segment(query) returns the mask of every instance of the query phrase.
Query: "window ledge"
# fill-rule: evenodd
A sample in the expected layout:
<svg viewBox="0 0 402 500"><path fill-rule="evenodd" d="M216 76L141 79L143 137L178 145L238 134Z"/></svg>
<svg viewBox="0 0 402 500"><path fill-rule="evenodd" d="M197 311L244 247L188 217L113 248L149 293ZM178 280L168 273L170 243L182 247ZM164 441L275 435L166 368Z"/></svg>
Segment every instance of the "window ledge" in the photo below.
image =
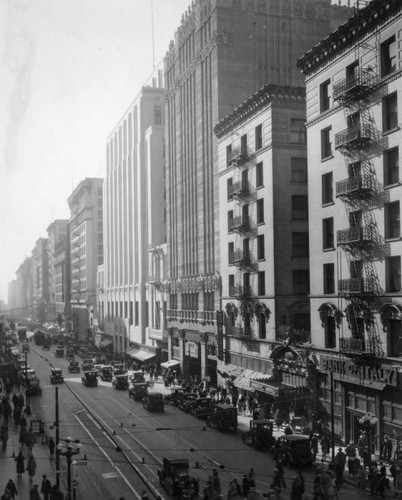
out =
<svg viewBox="0 0 402 500"><path fill-rule="evenodd" d="M322 206L323 208L326 207L335 205L335 202L333 201L329 201L331 202L323 203Z"/></svg>
<svg viewBox="0 0 402 500"><path fill-rule="evenodd" d="M396 131L400 130L400 127L398 126L383 132L382 135L384 137L389 135L390 134L391 134Z"/></svg>
<svg viewBox="0 0 402 500"><path fill-rule="evenodd" d="M396 187L401 186L401 182L398 181L398 182L391 183L383 186L384 189L390 189Z"/></svg>
<svg viewBox="0 0 402 500"><path fill-rule="evenodd" d="M263 184L259 186L256 186L256 189L259 190L263 188L264 188L264 184Z"/></svg>
<svg viewBox="0 0 402 500"><path fill-rule="evenodd" d="M332 153L330 156L323 158L321 158L321 163L323 163L330 160L334 158L334 156Z"/></svg>
<svg viewBox="0 0 402 500"><path fill-rule="evenodd" d="M330 247L326 248L323 248L322 251L325 252L329 252L334 251L337 249L334 247Z"/></svg>
<svg viewBox="0 0 402 500"><path fill-rule="evenodd" d="M399 236L395 237L385 237L385 241L388 242L392 242L401 241L401 237Z"/></svg>

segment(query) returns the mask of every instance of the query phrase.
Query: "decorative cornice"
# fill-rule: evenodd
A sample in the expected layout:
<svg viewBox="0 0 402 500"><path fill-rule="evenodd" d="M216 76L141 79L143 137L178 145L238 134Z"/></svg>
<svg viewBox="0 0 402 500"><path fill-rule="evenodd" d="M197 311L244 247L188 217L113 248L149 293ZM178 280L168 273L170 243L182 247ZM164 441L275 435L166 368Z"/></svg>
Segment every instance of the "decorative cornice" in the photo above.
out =
<svg viewBox="0 0 402 500"><path fill-rule="evenodd" d="M326 61L346 48L355 45L360 39L378 26L385 23L391 16L395 16L398 11L402 10L402 0L372 0L365 8L360 10L345 23L315 46L300 58L298 60L296 65L306 76L320 66Z"/></svg>

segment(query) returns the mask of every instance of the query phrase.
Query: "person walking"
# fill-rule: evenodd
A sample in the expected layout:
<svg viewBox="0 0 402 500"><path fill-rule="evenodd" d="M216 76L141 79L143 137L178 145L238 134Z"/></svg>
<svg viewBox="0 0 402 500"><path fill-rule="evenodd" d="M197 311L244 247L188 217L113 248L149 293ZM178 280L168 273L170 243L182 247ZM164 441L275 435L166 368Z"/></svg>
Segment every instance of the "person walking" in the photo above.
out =
<svg viewBox="0 0 402 500"><path fill-rule="evenodd" d="M302 497L305 490L305 481L303 476L301 472L299 471L297 475L294 478L292 482L291 491L291 495L290 499L293 500L302 500Z"/></svg>
<svg viewBox="0 0 402 500"><path fill-rule="evenodd" d="M327 459L329 452L329 442L327 437L325 436L323 436L320 443L321 444L322 458L325 461Z"/></svg>
<svg viewBox="0 0 402 500"><path fill-rule="evenodd" d="M27 447L28 451L28 453L32 454L33 449L35 442L35 436L33 431L31 427L28 431L28 432L25 437L25 443Z"/></svg>
<svg viewBox="0 0 402 500"><path fill-rule="evenodd" d="M15 498L18 494L18 492L15 484L12 479L9 479L5 489L8 493L10 499L15 499Z"/></svg>
<svg viewBox="0 0 402 500"><path fill-rule="evenodd" d="M28 459L27 466L27 471L29 475L30 481L32 482L36 472L36 466L37 468L36 461L33 455L31 454Z"/></svg>
<svg viewBox="0 0 402 500"><path fill-rule="evenodd" d="M29 500L41 500L40 494L38 490L39 485L38 484L34 484L31 489L30 492Z"/></svg>
<svg viewBox="0 0 402 500"><path fill-rule="evenodd" d="M16 467L17 476L19 479L24 472L25 474L25 458L21 451L20 451L16 458L15 457Z"/></svg>
<svg viewBox="0 0 402 500"><path fill-rule="evenodd" d="M3 425L0 430L0 438L2 445L2 449L3 453L5 451L7 447L7 443L9 438L8 426L7 425Z"/></svg>
<svg viewBox="0 0 402 500"><path fill-rule="evenodd" d="M50 481L45 474L42 477L42 482L40 491L44 496L44 500L49 500L49 497L52 490L52 486Z"/></svg>
<svg viewBox="0 0 402 500"><path fill-rule="evenodd" d="M360 465L357 471L357 485L363 495L366 495L366 482L367 480L366 473L365 469L363 465Z"/></svg>
<svg viewBox="0 0 402 500"><path fill-rule="evenodd" d="M342 448L339 448L337 453L335 457L335 468L336 478L338 489L343 483L343 474L345 469L346 461L346 455L343 450Z"/></svg>
<svg viewBox="0 0 402 500"><path fill-rule="evenodd" d="M55 442L53 438L54 437L50 437L48 442L48 446L50 455L50 460L54 460L53 459L55 448Z"/></svg>

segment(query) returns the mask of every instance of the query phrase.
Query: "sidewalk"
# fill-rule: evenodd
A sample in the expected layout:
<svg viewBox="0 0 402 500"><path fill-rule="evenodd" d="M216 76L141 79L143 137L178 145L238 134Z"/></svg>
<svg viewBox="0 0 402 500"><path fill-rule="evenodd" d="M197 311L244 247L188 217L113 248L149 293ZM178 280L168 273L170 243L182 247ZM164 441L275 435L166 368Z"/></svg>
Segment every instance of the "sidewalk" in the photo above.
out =
<svg viewBox="0 0 402 500"><path fill-rule="evenodd" d="M46 474L52 485L56 483L56 478L54 462L50 460L47 444L42 444L39 436L33 448L33 455L36 461L37 467L33 482L30 482L28 473L26 471L19 480L17 478L15 458L21 449L19 443L19 426L15 426L12 419L8 423L9 431L9 438L7 448L4 452L0 451L0 497L3 493L6 485L9 479L13 479L18 491L17 499L29 500L30 490L33 484L38 484L40 490L42 479L42 475ZM34 413L39 410L39 399L32 397L31 404L32 416L27 416L28 428L29 428L31 420L35 420L39 418ZM25 468L27 464L28 453L25 445L22 450L25 459Z"/></svg>

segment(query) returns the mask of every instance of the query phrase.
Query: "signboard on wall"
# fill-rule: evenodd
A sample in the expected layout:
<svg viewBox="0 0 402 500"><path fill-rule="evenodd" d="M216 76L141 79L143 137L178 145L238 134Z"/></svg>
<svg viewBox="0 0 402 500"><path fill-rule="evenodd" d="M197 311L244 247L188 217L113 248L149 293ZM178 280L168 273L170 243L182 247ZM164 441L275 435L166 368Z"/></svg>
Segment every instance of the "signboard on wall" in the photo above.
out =
<svg viewBox="0 0 402 500"><path fill-rule="evenodd" d="M198 344L194 342L190 341L189 340L186 344L185 350L187 355L193 358L198 358L199 356L199 351Z"/></svg>
<svg viewBox="0 0 402 500"><path fill-rule="evenodd" d="M250 380L250 387L265 393L268 394L275 396L279 396L279 387L274 386L267 384L262 383L254 380Z"/></svg>

